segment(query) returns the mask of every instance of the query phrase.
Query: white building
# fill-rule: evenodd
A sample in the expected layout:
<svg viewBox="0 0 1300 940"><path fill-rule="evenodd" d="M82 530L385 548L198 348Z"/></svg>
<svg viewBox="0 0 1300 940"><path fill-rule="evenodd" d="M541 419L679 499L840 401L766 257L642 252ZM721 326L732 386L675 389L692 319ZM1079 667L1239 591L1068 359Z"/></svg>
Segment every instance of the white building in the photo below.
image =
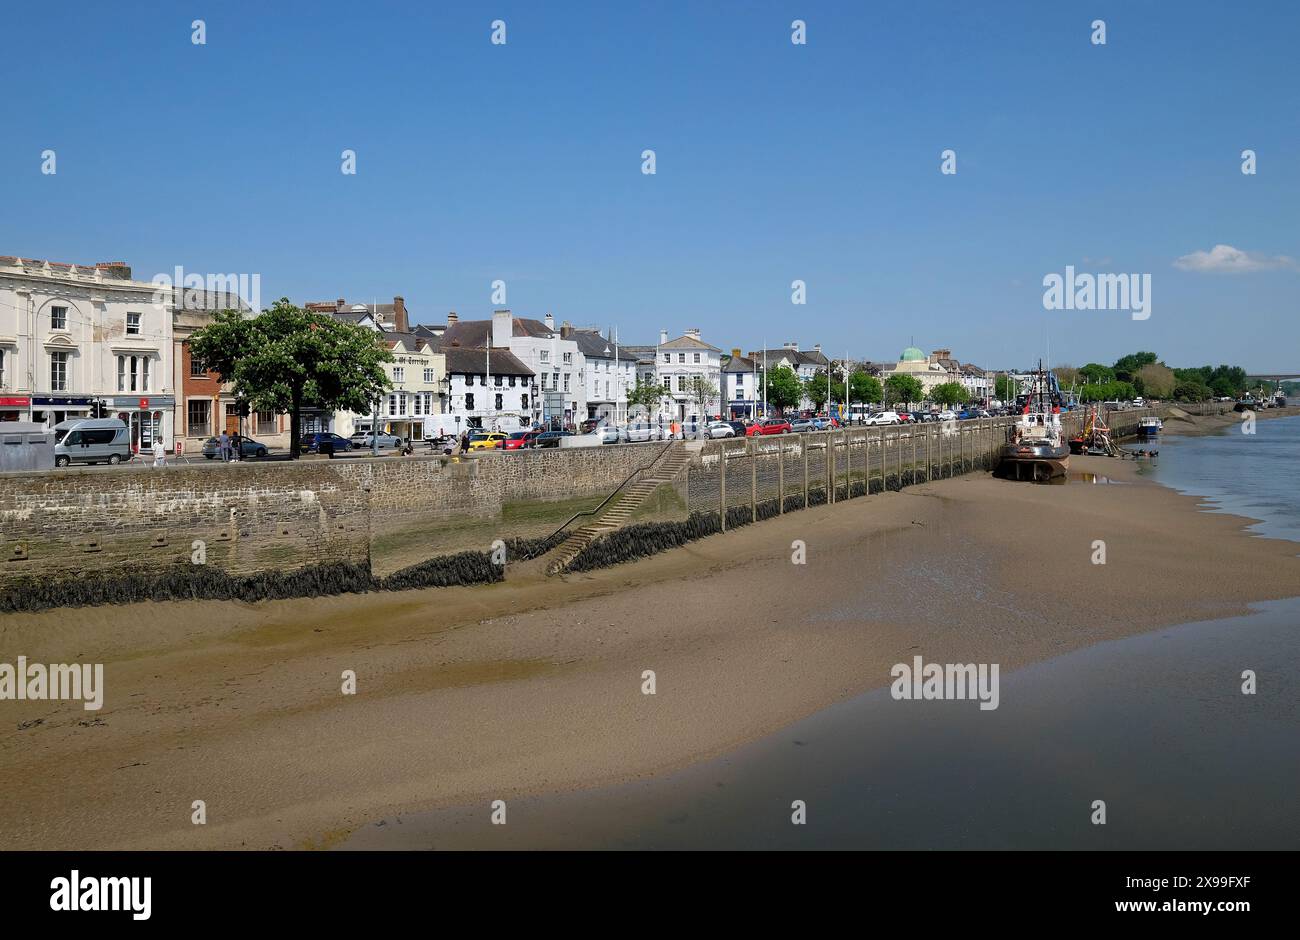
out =
<svg viewBox="0 0 1300 940"><path fill-rule="evenodd" d="M828 370L830 363L826 356L822 353L820 344L815 344L811 351L801 351L798 342L791 341L785 343L782 348L752 351L747 356L756 362L761 372L763 368L771 369L784 366L794 372L801 382L805 383ZM814 402L806 394L801 398L798 408L802 410L813 410Z"/></svg>
<svg viewBox="0 0 1300 940"><path fill-rule="evenodd" d="M636 386L636 357L622 350L617 340L600 334L596 329L575 329L569 335L576 342L583 357L587 408L586 417L620 425L627 421L627 393Z"/></svg>
<svg viewBox="0 0 1300 940"><path fill-rule="evenodd" d="M586 361L569 327L566 336L556 329L553 315L547 314L544 321L513 316L508 309L495 310L491 320L462 320L454 313L448 315L448 325L439 338L442 350L456 345L464 349L490 348L495 357L497 350L507 351L515 357L512 361L522 365L528 375L535 377L536 388L529 388L530 423L574 425L587 417Z"/></svg>
<svg viewBox="0 0 1300 940"><path fill-rule="evenodd" d="M721 409L721 350L702 341L699 328L690 328L682 336L669 340L667 330L661 331L655 357L656 376L663 388L660 404L660 414L669 419L681 420L694 415L705 417L720 415ZM712 393L701 402L696 392L697 380L702 381Z"/></svg>
<svg viewBox="0 0 1300 940"><path fill-rule="evenodd" d="M174 294L151 283L133 280L130 267L121 262L86 265L67 264L0 256L0 420L32 420L50 426L64 420L96 414L117 415L129 424L133 445L146 450L159 435L170 450L173 444L176 400L172 316Z"/></svg>
<svg viewBox="0 0 1300 940"><path fill-rule="evenodd" d="M741 356L739 349L733 349L731 356L723 356L721 362L721 392L723 403L723 417L729 420L736 420L758 417L761 411L761 395L762 373L754 359Z"/></svg>
<svg viewBox="0 0 1300 940"><path fill-rule="evenodd" d="M468 429L478 429L511 432L528 428L533 424L534 406L534 374L511 350L486 347L461 347L453 340L452 345L444 345L440 350L444 357L449 390L448 408L440 420L443 433L456 434Z"/></svg>

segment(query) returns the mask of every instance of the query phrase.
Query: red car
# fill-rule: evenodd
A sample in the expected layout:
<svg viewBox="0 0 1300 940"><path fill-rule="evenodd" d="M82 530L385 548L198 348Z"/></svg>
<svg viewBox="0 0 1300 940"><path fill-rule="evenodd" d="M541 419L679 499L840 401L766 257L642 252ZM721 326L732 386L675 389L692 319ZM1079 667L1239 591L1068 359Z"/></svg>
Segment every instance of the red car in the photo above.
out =
<svg viewBox="0 0 1300 940"><path fill-rule="evenodd" d="M540 432L534 431L520 431L511 433L502 443L502 448L508 450L529 448L533 447L536 438Z"/></svg>
<svg viewBox="0 0 1300 940"><path fill-rule="evenodd" d="M788 421L782 418L771 418L752 424L746 430L746 436L761 436L792 433L792 426Z"/></svg>

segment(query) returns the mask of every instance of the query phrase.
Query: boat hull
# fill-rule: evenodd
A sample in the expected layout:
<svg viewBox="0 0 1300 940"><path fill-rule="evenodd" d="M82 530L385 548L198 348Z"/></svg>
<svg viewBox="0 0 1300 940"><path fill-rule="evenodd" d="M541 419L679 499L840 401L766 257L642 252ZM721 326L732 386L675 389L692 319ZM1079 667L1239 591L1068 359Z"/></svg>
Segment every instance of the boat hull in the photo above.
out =
<svg viewBox="0 0 1300 940"><path fill-rule="evenodd" d="M1068 445L1055 446L1043 443L1012 443L1004 446L1000 453L998 475L1009 479L1042 482L1067 475L1070 449Z"/></svg>

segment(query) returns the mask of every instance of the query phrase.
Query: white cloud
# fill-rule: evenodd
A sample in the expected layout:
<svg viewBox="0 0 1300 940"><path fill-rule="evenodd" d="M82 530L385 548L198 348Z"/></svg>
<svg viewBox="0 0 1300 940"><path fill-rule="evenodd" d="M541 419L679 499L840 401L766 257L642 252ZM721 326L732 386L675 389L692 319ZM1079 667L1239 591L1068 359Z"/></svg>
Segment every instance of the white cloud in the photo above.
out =
<svg viewBox="0 0 1300 940"><path fill-rule="evenodd" d="M1173 266L1182 270L1204 273L1246 273L1267 270L1300 268L1295 259L1285 256L1268 256L1242 251L1229 245L1217 244L1209 251L1196 251L1181 257L1174 261Z"/></svg>

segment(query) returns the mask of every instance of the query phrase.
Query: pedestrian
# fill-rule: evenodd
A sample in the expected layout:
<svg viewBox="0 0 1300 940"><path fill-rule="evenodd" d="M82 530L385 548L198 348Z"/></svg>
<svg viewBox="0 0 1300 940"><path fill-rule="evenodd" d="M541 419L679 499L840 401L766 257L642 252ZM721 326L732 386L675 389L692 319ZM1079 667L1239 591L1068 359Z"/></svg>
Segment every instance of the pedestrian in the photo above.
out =
<svg viewBox="0 0 1300 940"><path fill-rule="evenodd" d="M224 462L228 462L231 457L231 445L230 438L226 430L222 430L219 439L219 445L220 459Z"/></svg>
<svg viewBox="0 0 1300 940"><path fill-rule="evenodd" d="M159 438L155 438L152 448L154 459L153 467L157 468L166 466L166 451L163 441Z"/></svg>
<svg viewBox="0 0 1300 940"><path fill-rule="evenodd" d="M462 433L460 440L460 454L466 454L469 449L469 437L468 430Z"/></svg>

